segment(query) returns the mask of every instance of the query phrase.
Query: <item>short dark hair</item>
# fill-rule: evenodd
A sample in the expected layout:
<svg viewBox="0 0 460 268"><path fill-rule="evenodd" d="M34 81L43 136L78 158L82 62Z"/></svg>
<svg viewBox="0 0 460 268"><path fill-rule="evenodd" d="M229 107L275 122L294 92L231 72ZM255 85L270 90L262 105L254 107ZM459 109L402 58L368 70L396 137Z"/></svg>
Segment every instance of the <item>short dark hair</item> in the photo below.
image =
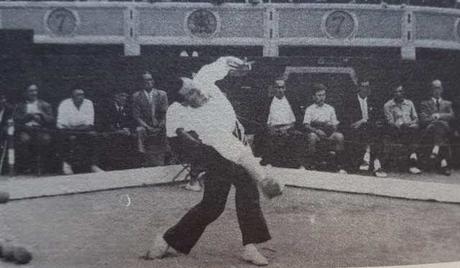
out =
<svg viewBox="0 0 460 268"><path fill-rule="evenodd" d="M327 87L324 85L320 83L315 83L314 85L313 83L312 90L313 94L315 94L320 91L327 91Z"/></svg>
<svg viewBox="0 0 460 268"><path fill-rule="evenodd" d="M357 85L360 86L369 86L370 84L370 83L369 79L364 78L360 78L359 80L358 78Z"/></svg>

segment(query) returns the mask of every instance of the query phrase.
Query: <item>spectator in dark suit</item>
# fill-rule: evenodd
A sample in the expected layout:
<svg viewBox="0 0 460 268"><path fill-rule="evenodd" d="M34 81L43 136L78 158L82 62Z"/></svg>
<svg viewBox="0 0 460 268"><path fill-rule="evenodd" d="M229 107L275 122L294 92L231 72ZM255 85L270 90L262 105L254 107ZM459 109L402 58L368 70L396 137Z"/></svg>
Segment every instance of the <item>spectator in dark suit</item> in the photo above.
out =
<svg viewBox="0 0 460 268"><path fill-rule="evenodd" d="M96 107L96 123L95 123L97 131L101 133L103 138L104 154L102 161L107 168L112 169L129 167L129 162L127 158L130 156L132 143L132 131L134 124L134 120L127 104L128 94L121 91L120 92L116 92L109 98L103 101L98 105Z"/></svg>
<svg viewBox="0 0 460 268"><path fill-rule="evenodd" d="M144 86L143 84L143 89L135 93L132 98L132 112L136 127L136 132L138 140L138 151L145 156L144 166L157 166L164 165L166 153L168 152L169 148L166 136L166 114L168 107L168 100L166 92L155 88L155 82L151 73L147 72L142 75Z"/></svg>
<svg viewBox="0 0 460 268"><path fill-rule="evenodd" d="M16 161L16 167L21 170L27 171L31 171L32 167L30 161L32 161L38 153L46 157L50 152L51 136L49 132L50 128L54 126L55 118L51 105L45 101L38 98L39 90L36 84L32 84L27 89L25 93L25 101L17 105L13 115L15 124L16 145L15 149L18 154L20 161Z"/></svg>
<svg viewBox="0 0 460 268"><path fill-rule="evenodd" d="M351 143L349 147L352 154L351 160L354 165L356 158L361 159L360 170L369 170L372 164L373 174L378 177L386 177L387 175L382 169L380 158L383 150L382 135L383 122L381 114L383 114L374 100L371 95L371 87L369 81L362 80L358 82L358 93L351 96L346 100L345 105L344 122L346 134L345 135Z"/></svg>
<svg viewBox="0 0 460 268"><path fill-rule="evenodd" d="M441 153L439 149L448 143L448 139L451 133L451 129L449 124L454 118L454 114L452 106L452 102L442 99L443 88L440 80L435 80L431 82L432 93L432 97L428 100L421 102L420 119L421 125L424 129L423 134L424 137L429 137L432 142L433 146L430 158L432 161L440 159L440 170L442 174L449 175L451 174L447 161L449 157L449 153ZM448 151L447 147L444 151Z"/></svg>

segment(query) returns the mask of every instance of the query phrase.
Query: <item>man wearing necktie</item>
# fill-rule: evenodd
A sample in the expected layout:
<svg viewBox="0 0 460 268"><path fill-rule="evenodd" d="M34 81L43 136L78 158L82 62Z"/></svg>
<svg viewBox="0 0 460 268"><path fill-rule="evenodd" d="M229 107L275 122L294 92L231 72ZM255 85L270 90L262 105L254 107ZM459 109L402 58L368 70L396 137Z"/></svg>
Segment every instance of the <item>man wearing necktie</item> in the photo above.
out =
<svg viewBox="0 0 460 268"><path fill-rule="evenodd" d="M132 114L135 121L137 138L138 151L144 155L144 166L158 166L164 164L165 156L169 148L166 137L166 120L165 116L168 108L168 100L166 92L155 88L155 82L151 73L146 72L142 75L143 81L143 89L133 94L132 105Z"/></svg>
<svg viewBox="0 0 460 268"><path fill-rule="evenodd" d="M128 98L128 94L122 91L117 91L109 98L105 99L98 105L96 105L96 112L95 125L98 132L102 133L103 138L102 142L104 154L100 154L103 156L102 162L105 168L111 169L128 168L131 166L126 158L131 151L132 142L131 133L134 123L131 114L127 105Z"/></svg>
<svg viewBox="0 0 460 268"><path fill-rule="evenodd" d="M431 84L432 94L431 98L421 103L421 109L420 118L421 124L424 129L423 136L429 139L433 147L429 158L434 161L439 161L440 170L441 174L450 175L450 170L448 166L449 153L449 149L447 145L449 136L451 132L449 124L452 119L454 119L454 113L452 107L452 102L442 99L443 87L440 80L434 80Z"/></svg>

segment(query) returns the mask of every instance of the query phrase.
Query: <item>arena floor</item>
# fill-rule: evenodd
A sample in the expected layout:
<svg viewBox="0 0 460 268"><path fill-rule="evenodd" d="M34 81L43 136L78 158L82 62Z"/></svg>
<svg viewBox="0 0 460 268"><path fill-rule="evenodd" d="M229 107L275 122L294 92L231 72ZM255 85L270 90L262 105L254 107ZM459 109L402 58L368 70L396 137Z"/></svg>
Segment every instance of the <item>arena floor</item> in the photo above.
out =
<svg viewBox="0 0 460 268"><path fill-rule="evenodd" d="M0 239L26 246L34 255L32 262L24 267L173 267L251 267L240 259L240 234L238 229L232 191L225 213L209 227L189 256L171 257L160 260L148 261L141 258L153 240L156 233L173 223L201 198L201 193L189 192L176 185L114 190L91 193L12 201L0 207ZM331 267L400 265L459 261L460 243L460 205L434 202L406 200L372 196L300 189L288 187L282 196L273 200L262 199L263 208L273 237L272 241L261 246L263 252L271 261L270 267ZM16 265L0 263L0 267L16 267Z"/></svg>

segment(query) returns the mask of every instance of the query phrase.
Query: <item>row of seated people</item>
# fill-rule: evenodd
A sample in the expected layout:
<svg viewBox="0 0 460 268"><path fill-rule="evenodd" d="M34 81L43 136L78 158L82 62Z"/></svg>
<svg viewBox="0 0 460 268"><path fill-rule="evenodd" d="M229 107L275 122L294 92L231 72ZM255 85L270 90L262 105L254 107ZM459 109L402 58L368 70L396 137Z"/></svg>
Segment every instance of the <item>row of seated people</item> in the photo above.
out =
<svg viewBox="0 0 460 268"><path fill-rule="evenodd" d="M128 162L132 147L135 147L143 167L163 165L169 149L165 131L165 117L168 106L168 100L165 92L154 88L154 80L151 73L146 73L142 76L144 88L130 96L124 92L114 92L111 98L102 101L95 107L92 101L86 98L84 90L79 88L74 89L70 98L63 100L57 108L56 117L52 106L47 102L39 98L39 88L34 83L26 88L24 101L12 107L8 105L5 94L0 94L0 119L2 130L2 140L6 139L8 125L14 124L15 169L23 172L32 171L38 168L36 164L38 156L46 160L57 152L58 157L62 162L62 173L67 174L73 174L73 164L89 169L93 172L99 172L103 171L99 166L100 158L109 158L116 150L122 157L121 162ZM131 146L134 140L135 146Z"/></svg>
<svg viewBox="0 0 460 268"><path fill-rule="evenodd" d="M346 173L346 169L358 169L371 171L375 176L382 177L387 176L383 166L389 159L391 144L399 143L407 155L409 173L417 174L421 173L419 157L421 144L427 143L430 150L429 159L440 173L450 175L451 171L449 165L450 155L449 138L452 133L450 123L454 118L452 102L442 99L443 88L441 81L435 80L431 83L432 97L428 100L422 102L420 106L420 114L418 114L413 102L405 97L403 87L399 86L393 90L393 98L387 101L383 107L379 107L376 100L371 93L370 81L359 80L357 93L347 97L344 101L344 114L340 127L334 107L326 103L326 96L327 88L321 84L314 84L313 89L313 104L306 108L303 121L300 127L296 127L296 118L289 102L285 95L286 88L284 79L275 80L275 94L270 105L266 128L255 136L256 153L262 156L266 165L275 162L289 154L290 165L312 169L317 168L319 153L325 152L335 169L341 173Z"/></svg>

